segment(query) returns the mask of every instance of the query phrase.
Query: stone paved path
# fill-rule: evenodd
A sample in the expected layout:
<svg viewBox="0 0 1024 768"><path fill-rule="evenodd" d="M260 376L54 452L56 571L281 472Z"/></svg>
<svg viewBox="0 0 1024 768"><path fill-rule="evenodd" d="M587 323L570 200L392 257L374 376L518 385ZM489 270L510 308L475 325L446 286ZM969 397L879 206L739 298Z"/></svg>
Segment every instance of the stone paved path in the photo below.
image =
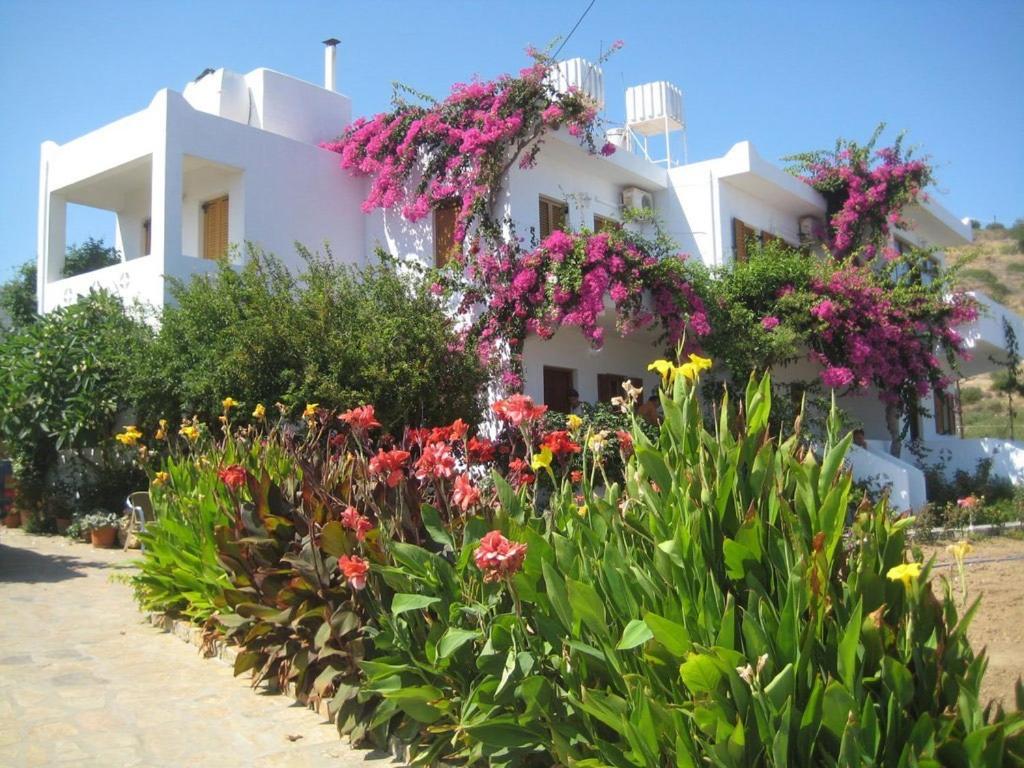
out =
<svg viewBox="0 0 1024 768"><path fill-rule="evenodd" d="M353 750L340 740L333 725L286 697L260 694L221 661L201 658L195 647L144 622L132 600L129 587L109 578L134 556L117 550L97 550L56 537L29 536L18 530L0 529L0 766L195 767L295 768L324 765L369 768L390 766L384 754Z"/></svg>

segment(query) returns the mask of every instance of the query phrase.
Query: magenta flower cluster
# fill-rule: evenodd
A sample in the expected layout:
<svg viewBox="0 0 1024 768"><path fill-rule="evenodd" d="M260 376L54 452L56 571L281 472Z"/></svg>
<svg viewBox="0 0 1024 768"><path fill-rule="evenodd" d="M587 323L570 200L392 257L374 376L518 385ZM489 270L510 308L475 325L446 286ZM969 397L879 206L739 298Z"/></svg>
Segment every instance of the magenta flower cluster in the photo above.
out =
<svg viewBox="0 0 1024 768"><path fill-rule="evenodd" d="M930 388L944 389L949 383L936 351L943 350L949 355L967 356L962 337L954 327L977 319L977 306L963 294L957 294L947 301L923 291L894 297L891 287L880 284L870 267L846 263L839 266L829 275L812 281L811 292L820 298L810 307L813 328L808 337L812 347L811 357L823 366L820 376L825 386L835 389L849 388L857 391L874 384L884 401L894 403L926 395Z"/></svg>
<svg viewBox="0 0 1024 768"><path fill-rule="evenodd" d="M606 309L614 309L617 329L624 334L660 322L667 341L673 345L687 334L692 342L710 332L706 308L681 269L684 256L659 260L645 253L622 232L574 233L555 231L535 249L524 253L513 245L502 246L493 253L479 254L467 271L475 287L464 293L464 310L484 302L475 330L481 357L486 363L494 363L502 341L508 341L516 351L531 332L547 340L562 326L577 326L594 349L604 344L604 329L600 321Z"/></svg>
<svg viewBox="0 0 1024 768"><path fill-rule="evenodd" d="M924 196L923 189L931 180L931 168L926 161L906 158L899 143L872 152L873 141L865 149L850 142L833 154L817 156L804 164L802 178L823 194L828 202L829 224L827 231L819 233L834 256L840 259L856 254L866 261L881 253L888 261L898 256L898 251L888 243L892 228L906 228L900 212L903 207Z"/></svg>
<svg viewBox="0 0 1024 768"><path fill-rule="evenodd" d="M338 140L320 145L341 155L341 167L355 174L372 178L370 191L362 206L363 211L398 208L408 221L418 221L439 204L457 204L456 240L461 244L475 215L487 214L488 204L507 170L517 159L521 167L533 166L543 132L564 127L594 151L593 132L597 113L596 106L585 94L571 88L567 93L555 89L547 76L551 62L539 57L534 65L520 71L518 78L506 75L492 81L476 81L454 85L447 99L430 107L402 104L392 112L355 120ZM607 144L600 151L608 155L615 148Z"/></svg>

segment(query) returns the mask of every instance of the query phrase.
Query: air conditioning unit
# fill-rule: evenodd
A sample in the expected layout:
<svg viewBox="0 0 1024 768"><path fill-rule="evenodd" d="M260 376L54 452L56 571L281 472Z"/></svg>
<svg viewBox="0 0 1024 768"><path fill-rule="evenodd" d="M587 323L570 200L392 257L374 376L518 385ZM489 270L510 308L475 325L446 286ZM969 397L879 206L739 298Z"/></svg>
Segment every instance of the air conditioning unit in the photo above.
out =
<svg viewBox="0 0 1024 768"><path fill-rule="evenodd" d="M824 225L822 219L813 215L806 215L799 218L799 237L801 244L819 242L824 231Z"/></svg>
<svg viewBox="0 0 1024 768"><path fill-rule="evenodd" d="M635 187L628 187L622 190L621 199L621 204L623 209L635 209L645 211L653 211L654 207L653 195L649 192Z"/></svg>

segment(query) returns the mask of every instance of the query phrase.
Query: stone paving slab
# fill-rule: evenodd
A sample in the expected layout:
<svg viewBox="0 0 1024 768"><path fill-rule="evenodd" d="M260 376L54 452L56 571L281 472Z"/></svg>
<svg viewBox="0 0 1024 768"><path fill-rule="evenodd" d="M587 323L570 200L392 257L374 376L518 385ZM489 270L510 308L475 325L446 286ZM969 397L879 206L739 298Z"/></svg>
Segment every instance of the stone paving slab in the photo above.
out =
<svg viewBox="0 0 1024 768"><path fill-rule="evenodd" d="M304 768L323 765L383 768L392 764L388 754L351 749L323 717L286 697L253 691L245 677L235 678L224 661L202 658L195 647L151 625L136 608L128 586L113 579L137 553L96 549L59 537L33 536L16 529L0 529L0 766L186 767Z"/></svg>

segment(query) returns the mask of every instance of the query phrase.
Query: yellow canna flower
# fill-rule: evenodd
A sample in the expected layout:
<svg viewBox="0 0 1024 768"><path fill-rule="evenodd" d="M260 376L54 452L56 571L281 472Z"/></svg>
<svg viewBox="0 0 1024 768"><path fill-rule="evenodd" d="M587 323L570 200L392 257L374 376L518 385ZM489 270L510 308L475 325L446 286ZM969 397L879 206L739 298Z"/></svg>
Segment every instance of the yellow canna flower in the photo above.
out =
<svg viewBox="0 0 1024 768"><path fill-rule="evenodd" d="M191 442L195 442L199 438L200 432L199 428L193 424L188 424L181 427L178 434L184 437Z"/></svg>
<svg viewBox="0 0 1024 768"><path fill-rule="evenodd" d="M160 471L155 473L154 477L151 483L151 485L159 487L167 484L170 480L170 476L168 472L164 471Z"/></svg>
<svg viewBox="0 0 1024 768"><path fill-rule="evenodd" d="M667 381L671 380L674 373L675 367L671 362L663 359L659 359L651 363L646 370L651 371L657 371L662 378Z"/></svg>
<svg viewBox="0 0 1024 768"><path fill-rule="evenodd" d="M252 414L253 417L261 420L265 418L265 414L266 410L264 405L261 403L256 405Z"/></svg>
<svg viewBox="0 0 1024 768"><path fill-rule="evenodd" d="M674 374L682 374L688 381L696 381L699 371L698 367L692 363L685 363L674 370Z"/></svg>
<svg viewBox="0 0 1024 768"><path fill-rule="evenodd" d="M969 541L963 540L961 541L947 546L946 549L953 554L954 558L960 563L973 548Z"/></svg>
<svg viewBox="0 0 1024 768"><path fill-rule="evenodd" d="M142 436L142 434L135 425L129 425L124 428L122 432L115 436L115 440L126 446L134 446Z"/></svg>
<svg viewBox="0 0 1024 768"><path fill-rule="evenodd" d="M601 431L592 433L588 438L587 443L589 449L596 454L600 454L604 451L609 433L606 429Z"/></svg>
<svg viewBox="0 0 1024 768"><path fill-rule="evenodd" d="M702 357L692 353L689 356L690 363L696 368L697 372L710 369L712 366L712 359Z"/></svg>
<svg viewBox="0 0 1024 768"><path fill-rule="evenodd" d="M166 419L159 419L159 427L156 431L154 436L156 440L165 440L167 436L167 432L168 422Z"/></svg>
<svg viewBox="0 0 1024 768"><path fill-rule="evenodd" d="M237 406L239 403L230 397L225 397L222 401L223 408L227 411Z"/></svg>
<svg viewBox="0 0 1024 768"><path fill-rule="evenodd" d="M892 581L902 581L905 588L909 590L912 584L920 575L922 567L920 563L916 562L900 564L892 568L886 574L888 579Z"/></svg>
<svg viewBox="0 0 1024 768"><path fill-rule="evenodd" d="M583 419L579 416L575 414L570 414L567 418L567 425L570 432L575 432L579 430L583 423Z"/></svg>
<svg viewBox="0 0 1024 768"><path fill-rule="evenodd" d="M582 518L587 516L588 512L588 505L579 505L577 508L577 515Z"/></svg>
<svg viewBox="0 0 1024 768"><path fill-rule="evenodd" d="M305 418L310 419L315 417L317 408L319 407L319 403L307 403L302 415Z"/></svg>
<svg viewBox="0 0 1024 768"><path fill-rule="evenodd" d="M550 447L544 445L541 449L540 453L534 454L531 463L531 467L535 472L541 469L546 469L550 471L553 458L553 453Z"/></svg>

